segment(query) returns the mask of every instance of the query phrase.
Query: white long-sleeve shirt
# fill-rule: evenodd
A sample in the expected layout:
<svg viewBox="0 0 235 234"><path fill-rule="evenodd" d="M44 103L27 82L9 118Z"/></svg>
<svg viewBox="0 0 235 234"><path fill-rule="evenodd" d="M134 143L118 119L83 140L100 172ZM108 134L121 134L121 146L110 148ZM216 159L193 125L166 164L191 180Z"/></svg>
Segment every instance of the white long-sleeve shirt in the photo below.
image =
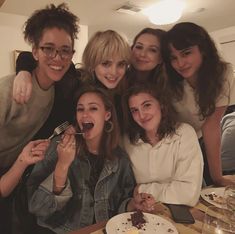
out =
<svg viewBox="0 0 235 234"><path fill-rule="evenodd" d="M127 137L124 140L124 146L131 160L133 169L137 183L140 184L139 188L139 192L148 193L153 195L156 201L160 201L164 203L183 204L193 206L197 203L200 195L203 173L203 160L201 150L198 141L196 133L190 125L186 124L181 124L177 129L175 134L173 136L169 136L163 139L154 146L144 142L140 139L135 145L130 143Z"/></svg>

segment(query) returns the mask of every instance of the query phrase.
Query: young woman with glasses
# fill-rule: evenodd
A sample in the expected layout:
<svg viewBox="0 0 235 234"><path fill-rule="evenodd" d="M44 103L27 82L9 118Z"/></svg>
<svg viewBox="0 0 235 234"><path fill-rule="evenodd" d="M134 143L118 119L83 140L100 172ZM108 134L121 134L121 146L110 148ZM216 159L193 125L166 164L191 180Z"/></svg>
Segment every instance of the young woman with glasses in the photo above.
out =
<svg viewBox="0 0 235 234"><path fill-rule="evenodd" d="M77 22L78 18L67 10L66 6L60 5L56 7L52 5L40 11L36 11L25 23L24 35L25 39L32 45L32 53L38 64L32 72L32 83L33 91L30 100L24 105L19 105L11 99L14 76L8 76L0 79L0 107L1 111L0 118L0 125L1 129L0 134L0 155L1 167L7 167L11 165L19 154L24 146L31 140L46 121L51 111L54 100L54 83L60 81L70 66L74 51L74 43L78 30Z"/></svg>
<svg viewBox="0 0 235 234"><path fill-rule="evenodd" d="M25 39L32 47L32 53L37 63L35 68L32 73L32 88L33 92L29 101L23 105L17 104L12 98L12 89L15 76L12 75L0 78L0 140L0 175L6 171L14 162L24 147L30 140L34 138L37 133L47 121L53 106L55 95L54 84L62 79L64 75L68 70L70 66L74 51L74 41L78 32L78 18L67 9L66 5L62 4L56 7L52 4L45 8L34 12L30 18L25 22L24 35Z"/></svg>

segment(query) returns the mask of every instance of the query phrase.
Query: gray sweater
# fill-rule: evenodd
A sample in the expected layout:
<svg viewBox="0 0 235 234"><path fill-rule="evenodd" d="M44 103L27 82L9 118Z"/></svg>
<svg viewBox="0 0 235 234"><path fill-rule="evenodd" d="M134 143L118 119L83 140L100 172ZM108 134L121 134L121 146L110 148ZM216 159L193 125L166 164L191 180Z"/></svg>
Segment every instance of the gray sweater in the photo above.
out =
<svg viewBox="0 0 235 234"><path fill-rule="evenodd" d="M31 98L27 104L18 104L14 101L12 97L13 83L15 75L12 75L0 78L0 168L4 168L10 166L16 159L23 148L32 138L35 134L41 127L49 116L54 100L54 88L53 86L49 89L45 91L41 89L37 82L35 77L33 75L33 89Z"/></svg>

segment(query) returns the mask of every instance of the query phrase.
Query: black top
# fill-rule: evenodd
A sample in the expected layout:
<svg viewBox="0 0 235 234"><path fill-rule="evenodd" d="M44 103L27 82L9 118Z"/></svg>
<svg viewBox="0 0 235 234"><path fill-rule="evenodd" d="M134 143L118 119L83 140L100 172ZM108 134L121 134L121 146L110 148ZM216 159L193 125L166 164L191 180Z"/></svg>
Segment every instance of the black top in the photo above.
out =
<svg viewBox="0 0 235 234"><path fill-rule="evenodd" d="M101 156L93 154L89 152L88 157L88 158L90 165L90 171L89 186L91 194L94 196L95 187L97 183L101 172L103 168L104 162L103 158Z"/></svg>

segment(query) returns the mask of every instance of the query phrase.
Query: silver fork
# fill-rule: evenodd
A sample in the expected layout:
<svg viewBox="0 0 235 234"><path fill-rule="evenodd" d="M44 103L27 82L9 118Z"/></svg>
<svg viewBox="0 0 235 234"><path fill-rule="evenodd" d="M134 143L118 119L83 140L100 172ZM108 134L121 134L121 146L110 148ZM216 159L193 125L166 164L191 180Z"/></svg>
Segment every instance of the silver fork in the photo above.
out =
<svg viewBox="0 0 235 234"><path fill-rule="evenodd" d="M53 134L47 139L51 139L56 136L60 134L66 130L70 124L68 121L65 122L55 128Z"/></svg>

